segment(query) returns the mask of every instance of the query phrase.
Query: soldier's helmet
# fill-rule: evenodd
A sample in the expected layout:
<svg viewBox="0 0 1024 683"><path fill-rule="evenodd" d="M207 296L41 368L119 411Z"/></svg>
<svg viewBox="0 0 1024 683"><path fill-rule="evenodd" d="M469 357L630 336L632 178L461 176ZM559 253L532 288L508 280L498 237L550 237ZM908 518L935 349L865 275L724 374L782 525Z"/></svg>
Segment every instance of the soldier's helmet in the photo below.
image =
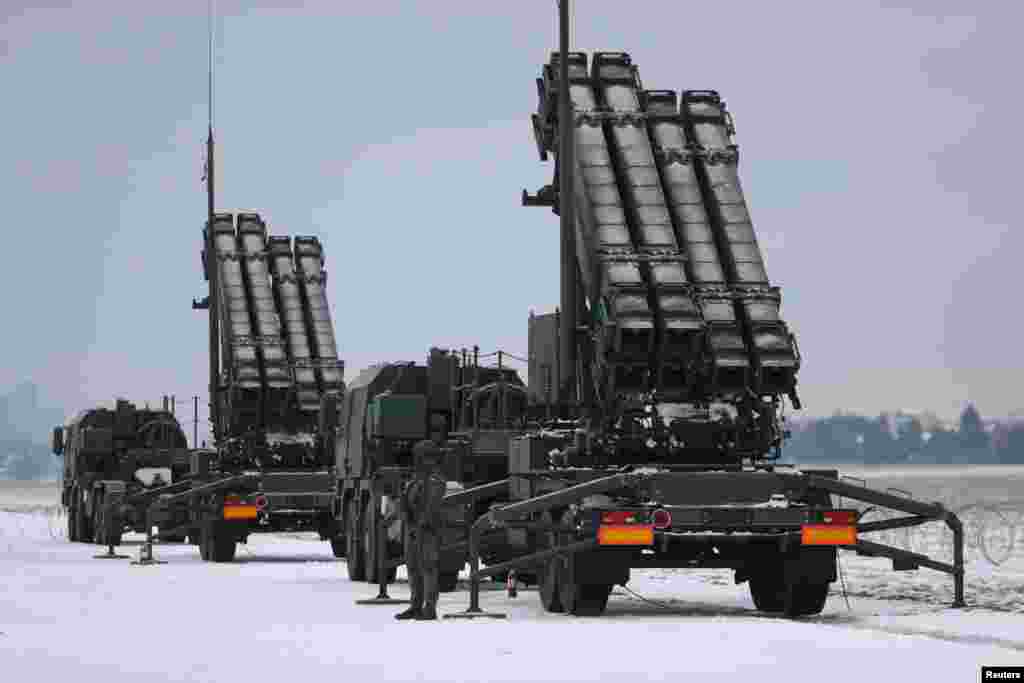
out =
<svg viewBox="0 0 1024 683"><path fill-rule="evenodd" d="M432 441L426 440L417 443L413 449L414 462L417 468L421 469L425 468L430 469L438 468L442 465L444 458L444 450Z"/></svg>

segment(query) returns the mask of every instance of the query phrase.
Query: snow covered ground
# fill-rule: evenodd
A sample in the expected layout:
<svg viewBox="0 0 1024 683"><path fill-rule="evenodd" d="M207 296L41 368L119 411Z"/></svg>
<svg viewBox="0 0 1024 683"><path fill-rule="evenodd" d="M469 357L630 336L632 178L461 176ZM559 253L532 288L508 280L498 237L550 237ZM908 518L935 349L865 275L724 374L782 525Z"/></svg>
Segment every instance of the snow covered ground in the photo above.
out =
<svg viewBox="0 0 1024 683"><path fill-rule="evenodd" d="M1015 556L997 567L977 557L968 571L968 610L951 610L952 583L949 577L926 570L894 574L886 561L841 555L846 598L838 581L823 615L796 621L768 617L754 610L746 585L734 586L730 572L670 570L635 572L628 591L616 588L604 618L584 619L543 613L534 590L522 590L514 600L492 585L481 596L484 609L507 613L505 621L394 622L392 616L401 606L358 606L354 600L375 596L376 587L346 580L344 563L312 536L279 534L252 538L233 565L202 564L193 546L166 545L155 548L164 565L139 567L126 560L97 560L95 546L66 543L54 487L17 488L0 486L0 679L7 681L130 681L342 680L347 681L594 681L682 680L707 681L827 680L831 683L898 680L977 681L981 665L1024 665L1024 561ZM466 591L442 595L441 613L465 610ZM130 536L120 552L137 557L139 540ZM391 594L403 598L408 592L401 575Z"/></svg>

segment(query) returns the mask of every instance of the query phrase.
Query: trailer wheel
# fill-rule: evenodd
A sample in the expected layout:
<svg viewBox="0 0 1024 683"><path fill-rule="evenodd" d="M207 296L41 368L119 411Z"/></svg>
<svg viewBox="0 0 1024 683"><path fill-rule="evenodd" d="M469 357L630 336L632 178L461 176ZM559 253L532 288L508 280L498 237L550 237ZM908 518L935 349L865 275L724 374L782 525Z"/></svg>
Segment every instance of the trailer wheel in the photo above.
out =
<svg viewBox="0 0 1024 683"><path fill-rule="evenodd" d="M807 616L820 613L824 609L829 589L829 582L807 582L803 581L787 582L781 571L761 573L749 579L750 591L755 605L758 610L769 613L782 613L788 617Z"/></svg>
<svg viewBox="0 0 1024 683"><path fill-rule="evenodd" d="M786 588L783 613L788 617L808 616L818 614L823 610L826 603L829 590L829 583L817 583L795 582L789 584Z"/></svg>
<svg viewBox="0 0 1024 683"><path fill-rule="evenodd" d="M205 526L198 533L198 541L197 545L199 546L201 560L205 562L210 561L210 546L209 537L210 535Z"/></svg>
<svg viewBox="0 0 1024 683"><path fill-rule="evenodd" d="M561 585L560 598L565 611L575 616L600 616L605 611L612 588L611 584L579 584L565 576Z"/></svg>
<svg viewBox="0 0 1024 683"><path fill-rule="evenodd" d="M760 611L772 613L782 612L785 606L786 588L781 572L765 572L751 576L748 581L750 592L756 608Z"/></svg>
<svg viewBox="0 0 1024 683"><path fill-rule="evenodd" d="M575 576L575 568L576 556L569 554L563 559L559 579L560 583L559 590L560 601L564 611L575 616L600 616L605 610L612 588L612 584L582 584L577 582ZM570 530L574 521L573 512L567 512L562 515L561 527L566 530L559 533L560 539L566 543L571 542L572 538Z"/></svg>
<svg viewBox="0 0 1024 683"><path fill-rule="evenodd" d="M458 572L446 572L438 574L438 583L439 591L442 592L447 593L455 591L458 583Z"/></svg>
<svg viewBox="0 0 1024 683"><path fill-rule="evenodd" d="M346 503L345 523L346 527L346 558L349 580L354 581L365 581L365 568L363 564L364 560L362 545L362 536L356 515L356 503L353 499Z"/></svg>
<svg viewBox="0 0 1024 683"><path fill-rule="evenodd" d="M556 557L550 559L545 562L539 573L539 593L542 606L547 613L560 613L564 612L560 597L560 569L562 562L562 558ZM552 548L557 542L555 532L544 532L543 550ZM547 510L539 520L546 525L552 525L552 514Z"/></svg>
<svg viewBox="0 0 1024 683"><path fill-rule="evenodd" d="M232 534L228 533L219 525L214 524L209 526L210 533L206 534L203 539L207 547L206 550L207 560L218 563L229 563L233 561L235 557L237 545L236 540Z"/></svg>

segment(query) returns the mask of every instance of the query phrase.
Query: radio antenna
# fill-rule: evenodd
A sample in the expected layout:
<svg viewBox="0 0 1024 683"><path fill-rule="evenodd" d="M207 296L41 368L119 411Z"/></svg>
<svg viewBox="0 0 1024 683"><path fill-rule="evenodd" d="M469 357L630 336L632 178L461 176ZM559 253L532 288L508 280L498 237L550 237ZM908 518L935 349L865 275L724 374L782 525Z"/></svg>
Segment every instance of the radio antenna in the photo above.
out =
<svg viewBox="0 0 1024 683"><path fill-rule="evenodd" d="M212 132L214 116L214 101L213 97L214 69L213 53L214 51L214 23L215 17L214 0L210 0L208 8L209 9L208 26L208 127Z"/></svg>
<svg viewBox="0 0 1024 683"><path fill-rule="evenodd" d="M215 157L213 127L214 123L214 66L215 0L209 0L208 32L208 135L206 143L206 162L205 175L208 215L204 232L205 262L209 290L207 300L209 315L209 386L211 430L214 444L220 441L220 408L219 391L221 366L218 285L219 273L213 232L215 208Z"/></svg>

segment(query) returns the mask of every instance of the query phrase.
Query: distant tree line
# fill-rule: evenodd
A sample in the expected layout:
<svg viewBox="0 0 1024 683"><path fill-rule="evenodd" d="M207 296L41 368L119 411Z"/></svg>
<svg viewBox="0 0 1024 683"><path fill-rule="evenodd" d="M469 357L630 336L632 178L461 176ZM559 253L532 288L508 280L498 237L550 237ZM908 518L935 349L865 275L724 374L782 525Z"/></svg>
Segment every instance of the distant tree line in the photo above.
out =
<svg viewBox="0 0 1024 683"><path fill-rule="evenodd" d="M1024 464L1024 421L1002 420L986 425L975 406L970 404L962 411L957 427L948 427L932 417L885 412L877 417L843 414L800 422L790 426L792 434L784 445L784 459L801 463L852 463L870 465L935 464Z"/></svg>
<svg viewBox="0 0 1024 683"><path fill-rule="evenodd" d="M18 439L13 439L0 440L0 479L21 480L57 480L60 474L61 460L53 455L48 447L31 441Z"/></svg>

